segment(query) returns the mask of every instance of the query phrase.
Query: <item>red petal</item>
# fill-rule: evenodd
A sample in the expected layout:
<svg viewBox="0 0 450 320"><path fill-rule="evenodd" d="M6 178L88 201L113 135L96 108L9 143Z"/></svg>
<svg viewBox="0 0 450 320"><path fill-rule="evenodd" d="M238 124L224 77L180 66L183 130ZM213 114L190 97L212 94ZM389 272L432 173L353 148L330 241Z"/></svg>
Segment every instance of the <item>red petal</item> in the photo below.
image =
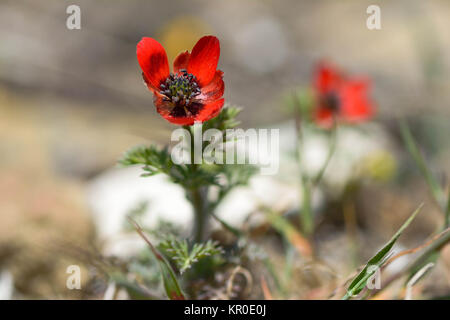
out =
<svg viewBox="0 0 450 320"><path fill-rule="evenodd" d="M346 121L351 122L360 122L366 120L370 118L374 115L374 107L368 96L368 91L370 87L370 84L368 80L353 80L345 82L342 87L340 91L341 107L341 115Z"/></svg>
<svg viewBox="0 0 450 320"><path fill-rule="evenodd" d="M217 116L220 112L224 104L224 99L220 99L210 103L203 106L202 110L197 114L195 121L198 122L204 122L213 118Z"/></svg>
<svg viewBox="0 0 450 320"><path fill-rule="evenodd" d="M170 115L161 114L166 120L173 124L180 125L185 125L189 126L194 124L195 120L193 117L174 117Z"/></svg>
<svg viewBox="0 0 450 320"><path fill-rule="evenodd" d="M153 101L158 113L165 119L170 122L174 124L181 125L193 125L195 120L194 117L174 117L170 114L174 106L173 105L170 101L164 101L163 98L164 96L156 92L154 96L154 100Z"/></svg>
<svg viewBox="0 0 450 320"><path fill-rule="evenodd" d="M179 73L180 69L187 69L190 56L190 53L187 51L180 53L175 59L173 63L174 74L175 73Z"/></svg>
<svg viewBox="0 0 450 320"><path fill-rule="evenodd" d="M159 94L159 91L154 88L149 81L143 72L142 71L142 75L144 82L149 90L153 93L155 94L157 91Z"/></svg>
<svg viewBox="0 0 450 320"><path fill-rule="evenodd" d="M152 38L144 37L137 45L137 58L140 66L147 80L149 86L153 87L154 89L158 90L160 85L169 75L169 66L167 56L165 51L161 44Z"/></svg>
<svg viewBox="0 0 450 320"><path fill-rule="evenodd" d="M186 117L173 117L170 113L172 106L170 102L166 102L162 100L162 95L156 94L154 99L154 103L157 108L157 112L168 121L174 124L179 125L192 125L196 122L204 122L213 118L219 114L224 104L224 98L205 105L203 105L200 111L196 116Z"/></svg>
<svg viewBox="0 0 450 320"><path fill-rule="evenodd" d="M204 36L197 42L192 51L189 61L187 71L191 73L196 76L200 86L204 86L208 84L213 78L215 74L217 67L220 54L220 45L219 41L216 37L212 36Z"/></svg>
<svg viewBox="0 0 450 320"><path fill-rule="evenodd" d="M321 62L316 70L314 82L315 87L319 92L323 94L328 92L336 88L342 82L342 78L338 70L334 67L327 63Z"/></svg>
<svg viewBox="0 0 450 320"><path fill-rule="evenodd" d="M178 125L193 125L195 121L195 117L173 117L170 113L173 108L173 106L171 102L165 101L163 100L161 95L159 94L155 94L154 99L154 104L156 107L158 113L165 119L171 123Z"/></svg>
<svg viewBox="0 0 450 320"><path fill-rule="evenodd" d="M168 121L173 124L180 125L193 125L195 121L195 118L193 117L174 117L168 112L162 109L157 109L158 113L160 113L161 116Z"/></svg>
<svg viewBox="0 0 450 320"><path fill-rule="evenodd" d="M173 124L180 125L184 126L185 125L189 126L194 124L194 118L190 117L178 117L166 116L162 115L165 119Z"/></svg>
<svg viewBox="0 0 450 320"><path fill-rule="evenodd" d="M205 86L201 89L201 93L198 97L199 100L201 100L206 103L219 99L223 96L225 88L225 86L224 82L222 78L223 76L223 72L219 70L217 70L214 77L210 83L206 86Z"/></svg>

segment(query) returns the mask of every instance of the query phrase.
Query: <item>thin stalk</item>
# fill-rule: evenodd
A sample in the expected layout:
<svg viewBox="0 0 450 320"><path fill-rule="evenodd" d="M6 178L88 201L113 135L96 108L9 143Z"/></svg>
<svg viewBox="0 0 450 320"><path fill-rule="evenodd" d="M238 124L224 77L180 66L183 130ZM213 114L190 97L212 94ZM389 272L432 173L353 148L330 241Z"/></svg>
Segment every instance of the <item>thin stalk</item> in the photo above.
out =
<svg viewBox="0 0 450 320"><path fill-rule="evenodd" d="M312 235L314 231L314 220L312 208L312 190L309 179L304 175L302 177L302 201L301 220L303 232L308 237Z"/></svg>
<svg viewBox="0 0 450 320"><path fill-rule="evenodd" d="M286 240L284 240L284 243L287 248L286 250L285 265L283 275L284 283L287 284L291 283L292 275L293 271L294 257L295 248Z"/></svg>
<svg viewBox="0 0 450 320"><path fill-rule="evenodd" d="M297 136L296 151L299 173L300 171L300 179L302 183L300 198L302 201L302 207L299 211L299 218L303 233L307 236L312 235L314 228L313 217L311 205L311 194L310 183L309 179L303 169L302 152L303 141L302 126L302 119L300 114L298 113L295 120L296 130Z"/></svg>
<svg viewBox="0 0 450 320"><path fill-rule="evenodd" d="M302 182L302 209L300 212L300 220L304 234L310 237L314 232L314 220L312 206L312 197L315 189L322 179L336 149L337 141L337 126L336 121L334 118L329 140L329 147L327 156L324 163L316 176L312 179L308 177L306 173L302 169L302 145L303 141L301 116L297 116L296 119L297 143L297 155L301 180Z"/></svg>
<svg viewBox="0 0 450 320"><path fill-rule="evenodd" d="M274 281L274 283L278 291L282 296L286 295L287 291L283 284L280 280L279 278L279 274L269 258L265 258L263 261L264 265Z"/></svg>
<svg viewBox="0 0 450 320"><path fill-rule="evenodd" d="M329 140L329 144L328 153L325 161L322 167L319 172L314 179L312 183L313 190L320 183L327 168L333 156L336 149L337 141L337 127L336 122L337 121L333 120L333 125L331 129Z"/></svg>

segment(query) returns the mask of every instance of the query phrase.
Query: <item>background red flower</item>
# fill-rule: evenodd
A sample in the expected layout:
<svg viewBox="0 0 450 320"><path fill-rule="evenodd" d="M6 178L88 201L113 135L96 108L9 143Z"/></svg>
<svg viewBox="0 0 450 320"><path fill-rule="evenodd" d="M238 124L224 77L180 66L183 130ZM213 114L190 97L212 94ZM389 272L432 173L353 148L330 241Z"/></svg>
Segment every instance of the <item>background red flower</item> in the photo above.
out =
<svg viewBox="0 0 450 320"><path fill-rule="evenodd" d="M358 123L370 119L374 113L374 105L369 96L370 85L370 80L366 78L353 78L348 77L335 67L328 63L321 62L318 66L315 72L314 79L314 87L316 94L317 103L314 112L314 119L320 126L327 127L331 127L334 121L340 121L348 123Z"/></svg>

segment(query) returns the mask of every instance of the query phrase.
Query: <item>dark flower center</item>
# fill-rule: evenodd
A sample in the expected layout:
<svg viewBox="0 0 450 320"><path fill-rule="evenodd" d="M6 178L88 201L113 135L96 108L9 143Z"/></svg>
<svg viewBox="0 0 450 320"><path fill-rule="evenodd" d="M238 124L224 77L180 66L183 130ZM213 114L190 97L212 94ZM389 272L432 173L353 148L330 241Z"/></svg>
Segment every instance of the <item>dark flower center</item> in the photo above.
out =
<svg viewBox="0 0 450 320"><path fill-rule="evenodd" d="M175 74L171 73L164 83L160 84L160 94L164 95L164 100L172 102L173 106L174 106L171 112L172 116L179 117L189 116L197 114L200 108L200 104L195 99L201 92L199 87L196 81L196 77L192 74L188 73L185 69L181 69L179 73Z"/></svg>
<svg viewBox="0 0 450 320"><path fill-rule="evenodd" d="M340 106L341 102L339 97L336 93L332 92L325 94L323 98L322 99L323 106L330 110L330 111L335 112L339 111Z"/></svg>

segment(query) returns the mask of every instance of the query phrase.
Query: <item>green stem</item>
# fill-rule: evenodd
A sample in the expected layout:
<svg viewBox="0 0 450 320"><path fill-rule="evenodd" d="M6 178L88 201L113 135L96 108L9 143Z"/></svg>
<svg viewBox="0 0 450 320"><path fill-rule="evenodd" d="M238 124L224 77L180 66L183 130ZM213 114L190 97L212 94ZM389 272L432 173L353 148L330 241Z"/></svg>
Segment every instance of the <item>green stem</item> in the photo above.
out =
<svg viewBox="0 0 450 320"><path fill-rule="evenodd" d="M192 205L194 210L194 221L193 238L196 243L202 242L206 239L206 235L209 219L207 197L209 188L195 185L186 191L188 198ZM195 143L194 134L194 130L192 126L184 126L184 128L190 132L191 138L191 147L190 151L191 157L191 164L187 165L192 172L198 171L198 164L194 164Z"/></svg>
<svg viewBox="0 0 450 320"><path fill-rule="evenodd" d="M192 204L194 209L194 217L195 223L193 233L194 231L194 240L196 243L204 241L206 237L207 226L209 218L206 208L204 199L206 198L206 195L201 188L194 188L191 193Z"/></svg>

